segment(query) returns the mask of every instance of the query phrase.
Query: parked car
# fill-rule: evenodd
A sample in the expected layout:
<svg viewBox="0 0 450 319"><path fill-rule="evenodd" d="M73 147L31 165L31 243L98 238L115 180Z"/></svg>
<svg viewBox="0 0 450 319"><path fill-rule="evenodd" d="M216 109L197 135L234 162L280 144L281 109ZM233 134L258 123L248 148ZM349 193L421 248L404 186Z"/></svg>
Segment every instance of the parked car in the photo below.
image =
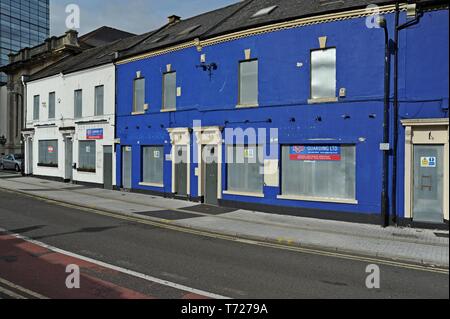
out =
<svg viewBox="0 0 450 319"><path fill-rule="evenodd" d="M4 156L0 158L0 170L11 169L11 170L15 170L16 172L20 172L23 164L23 156L19 154L10 154Z"/></svg>

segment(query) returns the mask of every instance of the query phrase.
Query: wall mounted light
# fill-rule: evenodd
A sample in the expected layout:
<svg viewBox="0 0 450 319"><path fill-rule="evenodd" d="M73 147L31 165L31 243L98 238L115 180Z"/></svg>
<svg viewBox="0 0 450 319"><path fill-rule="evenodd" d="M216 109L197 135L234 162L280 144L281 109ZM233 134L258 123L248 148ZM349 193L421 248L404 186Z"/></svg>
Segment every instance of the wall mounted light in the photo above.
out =
<svg viewBox="0 0 450 319"><path fill-rule="evenodd" d="M216 63L212 63L208 64L206 62L202 62L201 64L196 66L196 68L200 68L204 71L209 73L210 80L212 77L212 72L218 69L218 65Z"/></svg>

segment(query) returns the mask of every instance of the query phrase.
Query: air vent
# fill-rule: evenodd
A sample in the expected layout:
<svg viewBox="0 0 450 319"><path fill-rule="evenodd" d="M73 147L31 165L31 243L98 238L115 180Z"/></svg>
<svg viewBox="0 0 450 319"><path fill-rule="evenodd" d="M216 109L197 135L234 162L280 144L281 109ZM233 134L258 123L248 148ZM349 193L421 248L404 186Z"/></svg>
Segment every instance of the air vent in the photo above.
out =
<svg viewBox="0 0 450 319"><path fill-rule="evenodd" d="M268 15L274 11L274 10L278 8L278 6L277 5L273 5L275 6L268 7L260 10L254 14L251 18L255 18L263 16Z"/></svg>

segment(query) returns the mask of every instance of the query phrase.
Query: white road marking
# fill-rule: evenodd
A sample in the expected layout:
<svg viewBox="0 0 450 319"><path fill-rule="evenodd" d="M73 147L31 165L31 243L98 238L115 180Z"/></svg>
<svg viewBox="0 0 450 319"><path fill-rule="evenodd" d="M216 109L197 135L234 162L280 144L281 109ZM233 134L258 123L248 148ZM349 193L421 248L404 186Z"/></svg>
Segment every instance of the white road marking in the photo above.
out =
<svg viewBox="0 0 450 319"><path fill-rule="evenodd" d="M74 253L57 248L52 246L26 237L18 234L12 234L7 230L0 228L0 232L4 232L15 238L21 239L28 242L42 247L51 251L75 258L106 268L120 272L141 279L177 289L210 298L215 299L231 299L231 298L216 294L200 290L154 277L134 271L100 261Z"/></svg>
<svg viewBox="0 0 450 319"><path fill-rule="evenodd" d="M4 279L0 278L0 283L9 287L15 289L28 295L40 299L48 299L48 298L42 295L10 282ZM19 299L26 299L26 298L15 293L4 288L0 287L0 291L2 291L8 295L14 298Z"/></svg>

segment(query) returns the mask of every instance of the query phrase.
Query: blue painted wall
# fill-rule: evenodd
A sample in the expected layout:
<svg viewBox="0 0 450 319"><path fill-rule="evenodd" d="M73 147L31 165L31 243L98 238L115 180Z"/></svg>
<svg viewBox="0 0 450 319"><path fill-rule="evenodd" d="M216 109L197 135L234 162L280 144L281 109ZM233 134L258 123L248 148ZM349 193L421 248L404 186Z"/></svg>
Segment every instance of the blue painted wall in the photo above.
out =
<svg viewBox="0 0 450 319"><path fill-rule="evenodd" d="M169 155L171 148L167 128L192 127L193 120L201 120L203 126L249 127L279 127L279 144L330 144L330 142L312 142L311 139L334 139L333 144L355 144L357 156L356 190L357 205L277 200L281 189L264 187L265 199L224 195L225 200L368 214L379 214L382 170L382 154L379 150L383 132L384 58L384 32L380 29L367 29L365 19L353 19L344 21L309 26L249 37L204 48L201 52L191 48L118 66L117 119L117 133L122 145L133 146L133 189L171 193L171 162L164 161L164 189L139 186L141 161L140 145L165 145L165 153ZM401 118L435 118L448 117L448 10L425 13L420 24L400 33L400 114ZM322 36L328 36L327 47L337 47L337 89L346 88L348 96L335 103L308 105L310 89L310 50L320 48L318 39ZM252 57L259 59L259 108L236 109L238 98L238 64L244 57L244 49L252 49ZM182 87L182 96L177 98L177 111L172 113L161 113L162 90L162 76L168 63L177 73L177 86ZM145 115L132 116L133 84L137 70L146 78L146 102L150 107ZM403 155L404 132L401 128L399 144L399 215L403 217ZM206 54L207 61L217 63L219 67L210 80L208 73L196 68L200 61L200 54ZM197 196L198 182L191 165L191 196ZM117 148L117 167L118 185L121 185L121 151ZM387 15L389 31L393 37L394 15ZM226 168L223 167L223 187L226 191ZM304 63L302 68L297 67L298 62Z"/></svg>

